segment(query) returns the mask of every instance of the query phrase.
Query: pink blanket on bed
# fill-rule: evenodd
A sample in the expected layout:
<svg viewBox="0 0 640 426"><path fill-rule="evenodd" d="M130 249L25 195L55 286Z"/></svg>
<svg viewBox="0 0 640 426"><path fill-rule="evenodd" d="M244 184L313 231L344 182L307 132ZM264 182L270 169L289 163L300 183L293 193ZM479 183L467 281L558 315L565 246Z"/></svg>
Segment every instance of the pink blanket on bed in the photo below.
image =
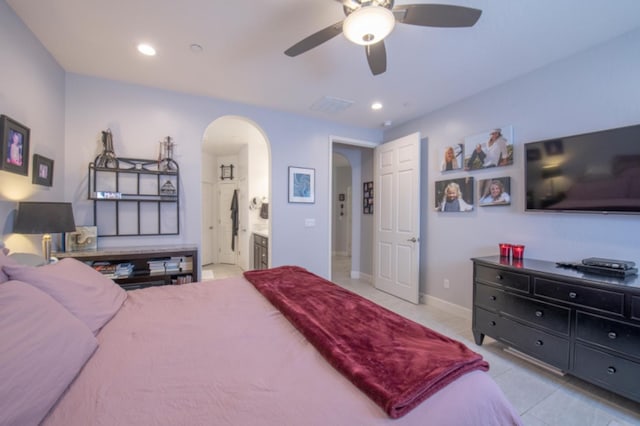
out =
<svg viewBox="0 0 640 426"><path fill-rule="evenodd" d="M408 320L299 267L285 266L266 270L244 272L245 276L316 348L332 365L380 406L393 418L401 417L427 398L462 375L473 370L488 370L488 363L478 354L470 350L463 344L416 323Z"/></svg>

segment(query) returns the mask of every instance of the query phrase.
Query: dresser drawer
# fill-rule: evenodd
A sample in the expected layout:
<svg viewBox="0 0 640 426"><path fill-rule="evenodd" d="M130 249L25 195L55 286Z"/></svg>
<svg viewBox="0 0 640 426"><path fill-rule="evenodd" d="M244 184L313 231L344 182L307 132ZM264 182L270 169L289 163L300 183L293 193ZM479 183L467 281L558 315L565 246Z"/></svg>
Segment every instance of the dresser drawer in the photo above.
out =
<svg viewBox="0 0 640 426"><path fill-rule="evenodd" d="M575 352L574 373L578 376L591 381L604 387L631 398L636 401L640 401L640 386L638 386L638 379L640 368L640 363L633 362L577 343L575 346Z"/></svg>
<svg viewBox="0 0 640 426"><path fill-rule="evenodd" d="M514 290L520 291L525 293L529 293L530 287L530 283L528 275L507 271L500 269L488 267L481 265L476 265L475 274L475 279L487 283L508 287Z"/></svg>
<svg viewBox="0 0 640 426"><path fill-rule="evenodd" d="M499 311L504 306L505 296L505 292L495 287L482 284L476 283L474 287L474 304L476 305L495 312Z"/></svg>
<svg viewBox="0 0 640 426"><path fill-rule="evenodd" d="M545 279L537 278L534 281L534 295L545 297L552 299L612 313L619 315L623 315L624 303L624 295L625 294L596 288L564 283Z"/></svg>
<svg viewBox="0 0 640 426"><path fill-rule="evenodd" d="M545 328L549 330L561 333L568 336L570 331L570 316L571 310L567 308L520 296L507 294L500 312L504 314L526 322L536 326Z"/></svg>
<svg viewBox="0 0 640 426"><path fill-rule="evenodd" d="M614 320L581 312L577 312L576 338L606 347L621 352L626 353L635 357L640 357L640 327Z"/></svg>
<svg viewBox="0 0 640 426"><path fill-rule="evenodd" d="M566 371L569 366L569 340L561 338L511 320L495 313L490 312L480 308L474 310L474 330L492 337L542 361Z"/></svg>

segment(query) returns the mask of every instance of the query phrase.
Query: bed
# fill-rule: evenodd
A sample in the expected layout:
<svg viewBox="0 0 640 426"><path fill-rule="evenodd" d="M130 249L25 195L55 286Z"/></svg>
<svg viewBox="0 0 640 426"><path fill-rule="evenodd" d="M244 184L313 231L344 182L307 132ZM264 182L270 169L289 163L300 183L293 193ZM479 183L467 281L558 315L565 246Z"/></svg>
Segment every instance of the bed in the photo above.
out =
<svg viewBox="0 0 640 426"><path fill-rule="evenodd" d="M427 333L441 353L450 339L398 316L297 266L248 273L242 277L175 286L154 287L126 292L88 266L71 258L37 268L20 265L0 254L0 340L2 347L0 370L0 425L9 425L250 425L519 425L522 421L486 371L486 362L455 340L453 352L461 355L451 370L439 364L425 375L438 380L402 389L413 377L420 360L395 356L404 343L423 345L412 333ZM337 310L352 316L352 306L365 305L371 315L384 317L394 324L393 333L397 348L378 349L363 330L369 320L323 324L320 318L307 315L314 310L333 318L331 302L343 307ZM362 353L363 365L354 365L354 355L343 345L353 340L370 348ZM378 382L372 377L371 368L387 378ZM280 288L288 288L290 293L276 302ZM398 359L390 363L374 355L391 356ZM296 291L296 286L318 292L305 294ZM318 341L329 339L330 345L323 350ZM400 385L401 397L388 389ZM333 301L321 302L323 292ZM303 327L305 320L311 323L311 329Z"/></svg>

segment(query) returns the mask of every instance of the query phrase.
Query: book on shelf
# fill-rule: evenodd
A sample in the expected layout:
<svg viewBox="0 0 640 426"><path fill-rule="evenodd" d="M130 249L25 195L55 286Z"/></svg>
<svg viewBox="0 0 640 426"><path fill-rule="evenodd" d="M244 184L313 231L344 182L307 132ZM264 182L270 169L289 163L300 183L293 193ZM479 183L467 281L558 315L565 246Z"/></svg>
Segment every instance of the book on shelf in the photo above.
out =
<svg viewBox="0 0 640 426"><path fill-rule="evenodd" d="M176 273L184 271L191 271L193 268L193 261L192 256L174 256L172 257L155 258L147 261L150 274L157 274Z"/></svg>
<svg viewBox="0 0 640 426"><path fill-rule="evenodd" d="M98 262L94 262L91 266L97 271L109 278L121 278L130 276L133 272L135 266L131 263L116 263L104 262L100 261Z"/></svg>

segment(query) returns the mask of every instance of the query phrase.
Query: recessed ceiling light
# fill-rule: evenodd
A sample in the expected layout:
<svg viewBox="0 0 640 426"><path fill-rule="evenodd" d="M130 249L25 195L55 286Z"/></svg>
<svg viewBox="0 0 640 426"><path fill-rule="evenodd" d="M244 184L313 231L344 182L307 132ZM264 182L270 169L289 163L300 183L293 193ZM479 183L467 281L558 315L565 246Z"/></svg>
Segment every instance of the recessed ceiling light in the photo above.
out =
<svg viewBox="0 0 640 426"><path fill-rule="evenodd" d="M371 104L371 109L374 110L378 110L382 109L383 106L381 102L375 102Z"/></svg>
<svg viewBox="0 0 640 426"><path fill-rule="evenodd" d="M142 43L137 46L138 51L143 54L147 56L154 56L156 55L156 51L151 45L144 43Z"/></svg>
<svg viewBox="0 0 640 426"><path fill-rule="evenodd" d="M194 43L190 45L190 50L195 53L200 53L203 51L203 47L200 44Z"/></svg>

